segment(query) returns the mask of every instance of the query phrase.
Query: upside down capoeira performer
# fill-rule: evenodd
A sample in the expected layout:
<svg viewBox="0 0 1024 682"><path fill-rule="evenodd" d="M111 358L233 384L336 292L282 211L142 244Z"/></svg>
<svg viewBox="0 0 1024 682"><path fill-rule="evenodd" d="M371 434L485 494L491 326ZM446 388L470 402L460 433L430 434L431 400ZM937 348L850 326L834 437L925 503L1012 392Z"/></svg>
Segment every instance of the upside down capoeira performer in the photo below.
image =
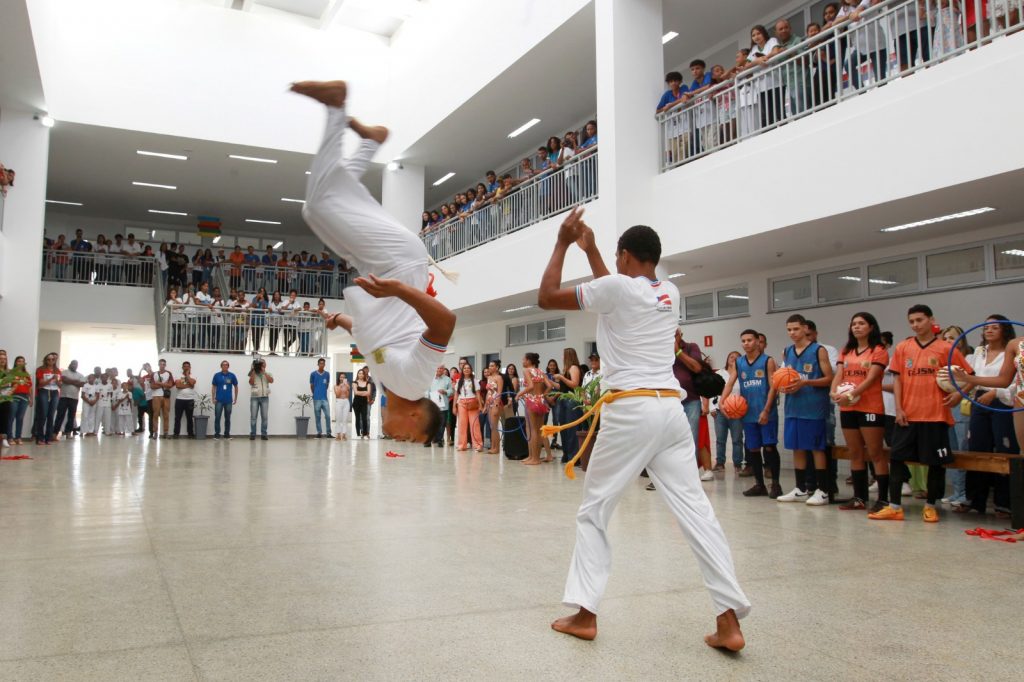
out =
<svg viewBox="0 0 1024 682"><path fill-rule="evenodd" d="M427 292L429 259L422 241L385 211L360 181L374 154L387 137L387 128L366 126L345 116L347 85L342 81L293 83L291 90L319 101L328 108L324 138L312 164L302 216L321 241L346 260L362 275L343 293L351 314L325 314L328 329L343 328L349 332L365 355L373 376L387 389L388 409L381 429L396 439L429 443L438 430L442 414L430 399L425 398L455 325L455 315ZM342 155L342 138L347 127L363 139L356 153L346 160Z"/></svg>
<svg viewBox="0 0 1024 682"><path fill-rule="evenodd" d="M749 612L750 604L737 581L728 543L699 480L693 439L681 401L683 395L673 374L674 335L679 317L679 290L671 283L657 281L655 271L662 249L657 232L646 226L633 226L619 237L616 255L617 274L610 274L596 246L592 230L582 222L582 209L576 208L561 225L553 254L541 281L538 303L544 309L598 312L597 343L602 355L602 387L611 390L599 400L601 426L585 477L582 503L577 514L577 538L562 602L580 610L551 624L554 630L589 640L597 636L596 612L610 574L611 553L606 529L619 499L645 468L676 518L698 562L717 615L717 630L704 638L709 646L738 652L745 644L738 620ZM586 254L595 279L573 288L560 288L566 251L575 242Z"/></svg>

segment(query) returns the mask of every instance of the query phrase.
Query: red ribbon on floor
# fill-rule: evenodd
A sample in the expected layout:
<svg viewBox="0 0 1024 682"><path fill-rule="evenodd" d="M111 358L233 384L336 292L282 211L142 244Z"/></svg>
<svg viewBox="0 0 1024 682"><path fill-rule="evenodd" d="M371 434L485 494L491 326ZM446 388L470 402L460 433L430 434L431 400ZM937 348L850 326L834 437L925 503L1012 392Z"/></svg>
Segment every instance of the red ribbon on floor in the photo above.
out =
<svg viewBox="0 0 1024 682"><path fill-rule="evenodd" d="M392 451L387 451L386 453L386 457L393 458L404 458L404 455L402 455Z"/></svg>
<svg viewBox="0 0 1024 682"><path fill-rule="evenodd" d="M0 459L5 460L23 460L34 459L30 456L26 455L22 454L23 455L16 455L6 456L0 457Z"/></svg>
<svg viewBox="0 0 1024 682"><path fill-rule="evenodd" d="M999 541L1009 543L1015 543L1019 541L1014 537L1008 536L1024 535L1024 528L1015 530L992 530L978 527L974 529L969 529L964 531L967 535L978 537L982 539Z"/></svg>

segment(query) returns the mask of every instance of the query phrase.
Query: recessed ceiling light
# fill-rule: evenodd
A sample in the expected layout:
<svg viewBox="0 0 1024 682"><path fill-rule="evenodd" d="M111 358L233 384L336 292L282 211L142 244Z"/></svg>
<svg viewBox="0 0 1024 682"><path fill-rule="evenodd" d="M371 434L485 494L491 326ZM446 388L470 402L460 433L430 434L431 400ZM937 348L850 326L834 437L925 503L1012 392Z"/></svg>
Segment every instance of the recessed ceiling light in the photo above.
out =
<svg viewBox="0 0 1024 682"><path fill-rule="evenodd" d="M55 123L55 119L48 115L43 115L39 117L39 123L45 127L50 128L54 127Z"/></svg>
<svg viewBox="0 0 1024 682"><path fill-rule="evenodd" d="M900 231L947 221L969 217L980 214L996 210L991 207L982 207L975 209L966 211L900 225L881 229L883 233Z"/></svg>
<svg viewBox="0 0 1024 682"><path fill-rule="evenodd" d="M172 215L179 216L186 216L189 214L183 212L149 209L148 211L149 213L160 214Z"/></svg>
<svg viewBox="0 0 1024 682"><path fill-rule="evenodd" d="M175 190L178 188L176 186L160 184L143 182L137 181L132 181L132 185L136 186L157 188L171 190Z"/></svg>
<svg viewBox="0 0 1024 682"><path fill-rule="evenodd" d="M281 200L283 202L299 203L303 204L306 203L305 200L299 199L282 197Z"/></svg>
<svg viewBox="0 0 1024 682"><path fill-rule="evenodd" d="M532 304L531 305L527 305L516 307L511 308L503 310L504 313L509 313L522 311L532 309L537 306Z"/></svg>
<svg viewBox="0 0 1024 682"><path fill-rule="evenodd" d="M662 40L663 45L667 43L675 38L680 34L674 31L669 31L663 35Z"/></svg>
<svg viewBox="0 0 1024 682"><path fill-rule="evenodd" d="M1024 250L1018 249L1011 249L1007 250L1003 250L1001 254L1019 257L1024 257Z"/></svg>
<svg viewBox="0 0 1024 682"><path fill-rule="evenodd" d="M213 244L218 244L220 241L222 237L221 235L217 235L212 241Z"/></svg>
<svg viewBox="0 0 1024 682"><path fill-rule="evenodd" d="M442 184L451 178L456 174L454 172L450 172L440 178L433 183L433 186L438 186Z"/></svg>
<svg viewBox="0 0 1024 682"><path fill-rule="evenodd" d="M514 138L521 134L532 127L539 123L541 119L537 118L532 118L532 119L515 130L508 134L508 138Z"/></svg>
<svg viewBox="0 0 1024 682"><path fill-rule="evenodd" d="M279 221L274 221L258 219L245 219L245 222L250 223L267 224L278 225L283 224Z"/></svg>
<svg viewBox="0 0 1024 682"><path fill-rule="evenodd" d="M188 160L187 156L183 155L164 153L155 152L140 150L136 150L138 155L150 156L164 158L179 160Z"/></svg>
<svg viewBox="0 0 1024 682"><path fill-rule="evenodd" d="M228 155L228 158L263 163L276 164L278 160L257 157L253 157L240 155Z"/></svg>
<svg viewBox="0 0 1024 682"><path fill-rule="evenodd" d="M311 171L307 171L309 170L305 171L305 175L311 175Z"/></svg>
<svg viewBox="0 0 1024 682"><path fill-rule="evenodd" d="M79 202L75 202L55 200L51 200L47 199L45 203L55 204L75 206L83 206L83 204Z"/></svg>
<svg viewBox="0 0 1024 682"><path fill-rule="evenodd" d="M400 164L396 161L391 161L386 164L386 170L393 172L399 170Z"/></svg>
<svg viewBox="0 0 1024 682"><path fill-rule="evenodd" d="M156 236L156 230L154 229L155 230L151 230L151 238L155 238Z"/></svg>
<svg viewBox="0 0 1024 682"><path fill-rule="evenodd" d="M283 241L279 241L275 243L272 248L276 250L277 249L278 249L283 245Z"/></svg>
<svg viewBox="0 0 1024 682"><path fill-rule="evenodd" d="M668 277L669 279L673 279L686 276L686 273L673 273L675 274L670 274Z"/></svg>

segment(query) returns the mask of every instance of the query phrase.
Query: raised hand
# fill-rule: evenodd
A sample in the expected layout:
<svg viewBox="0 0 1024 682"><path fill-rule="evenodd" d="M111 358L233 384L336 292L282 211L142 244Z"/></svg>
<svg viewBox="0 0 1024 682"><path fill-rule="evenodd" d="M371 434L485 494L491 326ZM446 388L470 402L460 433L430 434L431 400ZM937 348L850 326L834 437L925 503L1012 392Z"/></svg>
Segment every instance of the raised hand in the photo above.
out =
<svg viewBox="0 0 1024 682"><path fill-rule="evenodd" d="M567 246L579 240L583 229L585 225L582 220L584 209L578 205L572 210L563 221L560 227L558 235L558 241Z"/></svg>
<svg viewBox="0 0 1024 682"><path fill-rule="evenodd" d="M370 274L365 277L360 277L355 279L355 284L359 286L368 293L376 298L398 296L402 289L405 285L400 280L394 279L382 279Z"/></svg>

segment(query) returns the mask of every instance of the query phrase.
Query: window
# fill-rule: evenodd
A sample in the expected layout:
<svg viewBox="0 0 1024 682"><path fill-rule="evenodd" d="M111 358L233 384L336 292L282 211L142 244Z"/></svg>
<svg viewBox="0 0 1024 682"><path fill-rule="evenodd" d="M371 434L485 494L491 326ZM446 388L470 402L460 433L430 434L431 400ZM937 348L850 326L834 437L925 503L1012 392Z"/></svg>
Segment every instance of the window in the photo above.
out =
<svg viewBox="0 0 1024 682"><path fill-rule="evenodd" d="M507 346L514 346L565 340L566 336L565 323L565 318L557 318L552 320L532 322L518 325L508 325L507 330Z"/></svg>
<svg viewBox="0 0 1024 682"><path fill-rule="evenodd" d="M811 277L808 275L789 279L776 280L771 283L772 297L772 308L776 310L812 305L813 301L811 289Z"/></svg>
<svg viewBox="0 0 1024 682"><path fill-rule="evenodd" d="M985 251L983 246L977 246L964 249L931 254L926 257L927 282L928 288L937 288L981 282L985 280Z"/></svg>
<svg viewBox="0 0 1024 682"><path fill-rule="evenodd" d="M869 296L912 292L919 290L918 264L917 257L868 266L868 288Z"/></svg>
<svg viewBox="0 0 1024 682"><path fill-rule="evenodd" d="M684 319L688 321L714 318L714 312L713 307L714 303L713 292L699 294L685 297L684 300L685 309L684 314Z"/></svg>
<svg viewBox="0 0 1024 682"><path fill-rule="evenodd" d="M999 280L1020 277L1024 277L1024 238L993 244L993 257L995 273L995 278Z"/></svg>
<svg viewBox="0 0 1024 682"><path fill-rule="evenodd" d="M688 322L749 314L749 297L747 284L742 284L684 296L681 318L683 322Z"/></svg>
<svg viewBox="0 0 1024 682"><path fill-rule="evenodd" d="M735 315L749 314L749 298L748 289L746 285L717 291L717 317L721 317Z"/></svg>
<svg viewBox="0 0 1024 682"><path fill-rule="evenodd" d="M824 273L817 275L817 303L826 303L856 299L862 297L862 279L860 267L858 267Z"/></svg>

